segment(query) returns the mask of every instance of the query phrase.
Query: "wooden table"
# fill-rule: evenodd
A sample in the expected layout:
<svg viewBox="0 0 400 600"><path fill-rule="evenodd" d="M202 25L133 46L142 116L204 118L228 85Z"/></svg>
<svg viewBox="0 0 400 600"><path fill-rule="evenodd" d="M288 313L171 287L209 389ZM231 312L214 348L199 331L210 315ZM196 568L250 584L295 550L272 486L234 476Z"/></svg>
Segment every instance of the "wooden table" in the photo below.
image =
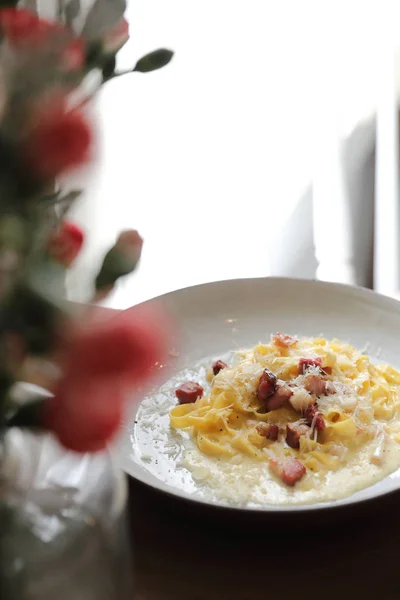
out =
<svg viewBox="0 0 400 600"><path fill-rule="evenodd" d="M134 565L137 600L242 600L271 599L308 600L312 599L331 600L398 600L400 595L400 494L396 493L379 505L372 505L330 520L324 515L305 521L298 531L282 524L275 526L254 520L240 520L230 517L220 522L210 511L203 513L145 488L137 482L130 481L131 528L135 554Z"/></svg>

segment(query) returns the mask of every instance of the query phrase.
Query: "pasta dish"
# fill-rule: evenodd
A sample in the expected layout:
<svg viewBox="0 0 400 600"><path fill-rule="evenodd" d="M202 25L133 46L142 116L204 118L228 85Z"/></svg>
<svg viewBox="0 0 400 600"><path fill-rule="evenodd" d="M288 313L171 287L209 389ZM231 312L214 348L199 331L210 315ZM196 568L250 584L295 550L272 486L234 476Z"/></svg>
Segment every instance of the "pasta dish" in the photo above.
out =
<svg viewBox="0 0 400 600"><path fill-rule="evenodd" d="M286 490L285 494L318 489L320 495L304 495L304 502L341 496L369 485L400 466L400 373L390 366L373 364L367 356L348 344L335 340L329 341L321 337L300 339L277 333L268 344L258 344L254 348L238 352L229 365L220 360L214 362L208 373L208 384L191 381L184 382L176 389L177 405L170 410L170 423L174 429L188 431L198 450L194 464L207 466L211 474L216 472L210 461L218 461L220 472L232 476L234 466L243 462L247 468L234 471L249 475L249 465L257 465L258 473L266 472L272 487L264 486L265 497L277 485Z"/></svg>

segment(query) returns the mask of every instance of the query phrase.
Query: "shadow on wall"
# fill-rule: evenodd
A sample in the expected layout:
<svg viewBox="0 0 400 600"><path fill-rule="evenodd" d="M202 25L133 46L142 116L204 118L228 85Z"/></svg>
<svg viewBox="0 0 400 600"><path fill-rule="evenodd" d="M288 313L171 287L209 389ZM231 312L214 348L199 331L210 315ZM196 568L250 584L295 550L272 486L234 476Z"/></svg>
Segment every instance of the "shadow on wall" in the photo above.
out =
<svg viewBox="0 0 400 600"><path fill-rule="evenodd" d="M350 218L352 238L352 252L356 275L356 285L373 288L374 220L375 188L375 152L376 130L376 119L373 118L357 127L353 132L343 149L343 163L345 170L348 197L352 200L350 204Z"/></svg>
<svg viewBox="0 0 400 600"><path fill-rule="evenodd" d="M375 146L376 120L374 118L360 124L343 143L341 155L346 194L350 201L349 211L352 257L356 275L356 285L372 288L373 277L374 215L375 159ZM299 200L293 212L284 225L279 236L275 238L269 250L271 275L312 279L316 278L318 265L315 255L313 236L313 208L312 187L311 184ZM329 228L329 214L335 207L326 206L326 227ZM331 251L335 251L334 242Z"/></svg>
<svg viewBox="0 0 400 600"><path fill-rule="evenodd" d="M313 241L312 202L312 188L310 186L299 200L292 214L287 220L284 225L279 236L275 239L269 250L270 275L277 276L293 277L311 279L316 277L316 270L318 265L315 257Z"/></svg>

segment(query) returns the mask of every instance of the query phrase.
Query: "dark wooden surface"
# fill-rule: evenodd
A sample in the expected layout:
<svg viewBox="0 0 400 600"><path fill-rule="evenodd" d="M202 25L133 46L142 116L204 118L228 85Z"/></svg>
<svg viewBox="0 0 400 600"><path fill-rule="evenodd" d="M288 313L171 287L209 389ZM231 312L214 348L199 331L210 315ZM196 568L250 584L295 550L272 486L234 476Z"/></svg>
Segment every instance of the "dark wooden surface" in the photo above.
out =
<svg viewBox="0 0 400 600"><path fill-rule="evenodd" d="M393 495L382 502L364 505L355 511L320 513L314 517L299 518L297 524L240 517L235 513L198 509L155 492L131 480L130 485L130 524L134 549L135 600L251 600L255 599L324 600L372 600L400 600L400 494Z"/></svg>

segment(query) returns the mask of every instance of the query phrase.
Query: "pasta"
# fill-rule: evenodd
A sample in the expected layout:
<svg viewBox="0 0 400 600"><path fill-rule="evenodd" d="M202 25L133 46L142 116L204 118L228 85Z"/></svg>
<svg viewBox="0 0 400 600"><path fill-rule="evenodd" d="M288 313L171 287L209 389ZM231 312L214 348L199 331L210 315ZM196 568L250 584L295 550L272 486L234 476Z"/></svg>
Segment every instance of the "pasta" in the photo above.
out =
<svg viewBox="0 0 400 600"><path fill-rule="evenodd" d="M230 460L239 455L247 456L254 461L267 462L272 476L288 486L296 484L305 489L328 474L340 470L356 458L366 447L371 448L370 462L379 466L384 459L384 446L388 439L400 444L400 373L388 365L375 365L363 354L350 345L336 340L329 341L321 337L298 340L278 333L268 344L259 344L251 349L238 352L234 363L221 369L216 375L210 375L210 392L194 401L177 405L170 410L170 421L172 428L188 430L201 453L222 460ZM287 470L292 472L295 461L298 475L288 478Z"/></svg>

